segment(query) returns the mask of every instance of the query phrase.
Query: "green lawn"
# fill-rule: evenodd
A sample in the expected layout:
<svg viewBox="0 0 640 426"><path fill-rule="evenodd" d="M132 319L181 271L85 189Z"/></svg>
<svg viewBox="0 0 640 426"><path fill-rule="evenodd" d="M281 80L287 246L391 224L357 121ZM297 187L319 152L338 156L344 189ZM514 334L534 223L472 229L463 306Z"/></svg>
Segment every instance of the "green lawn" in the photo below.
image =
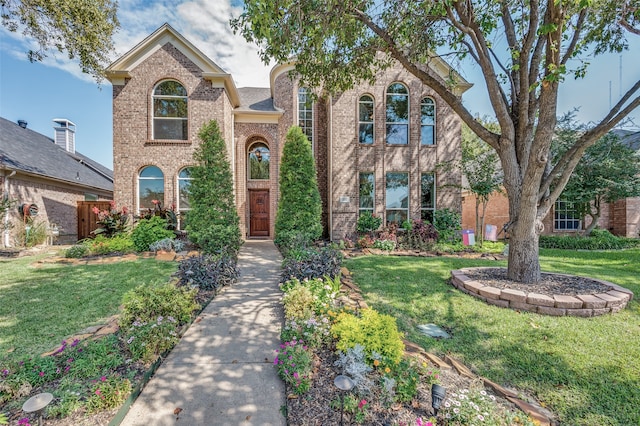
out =
<svg viewBox="0 0 640 426"><path fill-rule="evenodd" d="M476 372L499 383L515 387L534 396L558 415L562 425L640 425L640 304L635 298L626 309L616 314L592 318L551 317L490 306L447 285L451 269L474 266L507 266L504 262L451 258L415 258L384 256L367 256L345 260L345 265L350 269L366 300L373 308L397 317L399 326L410 340L437 354L448 353L462 360ZM547 250L541 252L542 271L555 271L601 278L629 288L640 298L640 249L615 252L586 252ZM426 323L436 323L452 331L452 339L435 340L416 333L415 326Z"/></svg>
<svg viewBox="0 0 640 426"><path fill-rule="evenodd" d="M11 260L0 260L0 358L34 356L56 348L65 337L79 332L89 326L102 323L111 315L118 313L123 294L141 284L164 283L176 269L176 263L159 262L154 259L141 259L134 261L124 261L111 264L72 266L57 264L36 265L34 256Z"/></svg>

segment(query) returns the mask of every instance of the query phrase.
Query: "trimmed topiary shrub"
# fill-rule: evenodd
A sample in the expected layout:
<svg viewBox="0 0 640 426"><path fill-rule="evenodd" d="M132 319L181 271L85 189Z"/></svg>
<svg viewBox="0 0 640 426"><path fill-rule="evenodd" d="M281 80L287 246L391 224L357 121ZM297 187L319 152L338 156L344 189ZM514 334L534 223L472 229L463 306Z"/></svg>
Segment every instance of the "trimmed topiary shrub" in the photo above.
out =
<svg viewBox="0 0 640 426"><path fill-rule="evenodd" d="M280 195L275 226L275 243L282 248L290 248L293 243L310 245L314 241L320 238L322 234L321 215L322 210L320 196L317 183L315 166L311 149L311 145L307 138L299 127L293 125L287 134L280 169Z"/></svg>
<svg viewBox="0 0 640 426"><path fill-rule="evenodd" d="M168 238L172 238L176 235L171 231L167 229L167 221L158 216L153 216L148 219L141 219L132 232L131 236L135 249L140 252L149 250L151 244L155 242Z"/></svg>
<svg viewBox="0 0 640 426"><path fill-rule="evenodd" d="M202 142L194 153L195 166L191 167L191 175L193 179L189 187L189 199L191 207L188 216L186 228L190 240L201 248L203 252L213 254L228 253L235 257L241 244L241 235L239 225L239 220L234 200L233 179L230 166L228 161L226 145L216 121L212 120L200 129L199 136Z"/></svg>
<svg viewBox="0 0 640 426"><path fill-rule="evenodd" d="M541 235L539 238L539 247L553 249L580 250L618 250L630 248L640 247L640 239L619 237L615 236L606 230L593 229L590 236L574 235L553 236L547 235Z"/></svg>

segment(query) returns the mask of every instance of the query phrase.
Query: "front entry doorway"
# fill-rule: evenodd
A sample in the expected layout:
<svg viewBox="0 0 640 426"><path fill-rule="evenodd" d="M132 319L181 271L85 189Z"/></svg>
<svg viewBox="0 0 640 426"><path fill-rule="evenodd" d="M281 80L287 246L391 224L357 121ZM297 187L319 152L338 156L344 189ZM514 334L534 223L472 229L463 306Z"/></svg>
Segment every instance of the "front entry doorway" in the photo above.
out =
<svg viewBox="0 0 640 426"><path fill-rule="evenodd" d="M270 225L269 220L270 213L269 190L249 190L250 219L249 224L249 237L268 237Z"/></svg>

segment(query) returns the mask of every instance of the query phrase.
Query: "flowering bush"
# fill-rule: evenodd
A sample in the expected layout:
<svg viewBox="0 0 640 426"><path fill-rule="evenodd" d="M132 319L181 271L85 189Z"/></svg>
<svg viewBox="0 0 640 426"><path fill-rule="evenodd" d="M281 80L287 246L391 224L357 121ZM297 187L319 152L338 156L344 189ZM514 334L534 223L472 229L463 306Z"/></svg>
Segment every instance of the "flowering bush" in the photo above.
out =
<svg viewBox="0 0 640 426"><path fill-rule="evenodd" d="M299 287L304 287L308 288L313 298L312 310L317 313L325 312L332 307L340 287L340 279L338 275L333 279L325 276L324 278L305 279L301 281L296 278L294 278L280 285L281 290L287 294Z"/></svg>
<svg viewBox="0 0 640 426"><path fill-rule="evenodd" d="M342 402L339 398L332 400L330 404L332 408L338 410L343 409L345 413L351 414L354 422L358 424L362 424L365 421L368 409L370 405L366 399L362 399L358 398L354 395L349 395L345 396Z"/></svg>
<svg viewBox="0 0 640 426"><path fill-rule="evenodd" d="M373 247L379 249L387 251L393 251L396 247L396 242L392 240L388 240L386 239L384 240L376 240L373 245Z"/></svg>
<svg viewBox="0 0 640 426"><path fill-rule="evenodd" d="M316 348L320 347L330 339L330 322L326 316L317 316L313 313L312 316L305 320L293 320L287 321L281 332L281 341L290 341L302 338L310 348Z"/></svg>
<svg viewBox="0 0 640 426"><path fill-rule="evenodd" d="M100 210L96 207L93 207L92 212L98 216L97 224L101 225L101 227L93 231L94 235L102 234L108 237L127 232L131 229L131 217L126 207L123 206L120 210L115 208L115 202L111 201L109 210Z"/></svg>
<svg viewBox="0 0 640 426"><path fill-rule="evenodd" d="M127 379L122 379L118 377L112 377L108 379L106 376L102 376L92 391L86 402L87 411L91 413L99 411L118 407L124 402L131 392L132 388L131 382Z"/></svg>
<svg viewBox="0 0 640 426"><path fill-rule="evenodd" d="M280 344L280 349L276 351L277 355L274 360L274 364L277 369L279 377L287 384L292 387L293 392L298 395L304 394L310 388L311 378L311 361L312 363L311 353L303 340L294 340Z"/></svg>
<svg viewBox="0 0 640 426"><path fill-rule="evenodd" d="M495 400L495 396L488 394L483 390L475 390L463 389L459 392L451 392L442 405L443 412L447 420L447 424L452 425L489 424L501 424L496 411L497 406Z"/></svg>
<svg viewBox="0 0 640 426"><path fill-rule="evenodd" d="M155 216L165 220L165 225L167 230L177 230L177 216L175 210L175 205L173 205L169 208L163 208L162 203L158 200L153 199L152 203L154 207L141 212L139 219L149 219Z"/></svg>
<svg viewBox="0 0 640 426"><path fill-rule="evenodd" d="M177 321L169 315L166 319L162 316L158 316L155 321L149 322L144 322L134 321L127 333L127 338L126 342L134 360L141 360L146 363L150 363L156 360L159 355L172 348L178 343L179 339L177 332Z"/></svg>

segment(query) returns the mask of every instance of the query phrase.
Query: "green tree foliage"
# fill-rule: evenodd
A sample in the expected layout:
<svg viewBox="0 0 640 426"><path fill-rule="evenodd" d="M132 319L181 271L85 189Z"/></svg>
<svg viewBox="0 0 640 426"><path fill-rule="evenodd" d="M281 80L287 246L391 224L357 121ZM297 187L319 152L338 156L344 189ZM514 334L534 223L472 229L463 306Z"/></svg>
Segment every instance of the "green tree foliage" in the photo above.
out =
<svg viewBox="0 0 640 426"><path fill-rule="evenodd" d="M499 192L502 184L502 176L496 152L465 125L463 125L462 132L462 148L461 169L467 180L467 189L476 196L475 211L476 235L479 235L479 243L481 247L484 239L484 223L486 208L490 198L494 193ZM489 128L490 124L484 124Z"/></svg>
<svg viewBox="0 0 640 426"><path fill-rule="evenodd" d="M559 88L567 76L582 77L586 73L589 56L607 52L620 52L628 47L626 36L632 33L623 23L637 30L639 0L527 0L521 1L487 0L448 1L416 0L394 1L356 0L245 0L243 14L231 23L246 39L259 45L263 60L285 62L295 56L297 73L305 87L320 87L331 93L346 91L361 81L373 82L380 71L399 63L410 73L437 93L475 134L497 151L504 174L504 186L509 202L510 219L508 226L510 241L508 278L534 284L540 277L538 242L543 219L547 216L585 150L640 105L640 80L632 85L601 121L575 141L573 146L548 169L553 131L556 126ZM493 130L477 120L461 100L459 75L453 71L445 76L437 72L440 59L471 62L481 70L479 87L484 88L494 111L498 129Z"/></svg>
<svg viewBox="0 0 640 426"><path fill-rule="evenodd" d="M193 179L189 187L189 200L192 209L189 211L186 229L191 241L200 246L204 252L213 254L225 252L236 256L241 243L241 236L239 226L239 218L235 206L232 173L227 157L227 152L225 144L216 121L212 120L200 129L199 136L202 142L194 153L195 166L191 167L191 175Z"/></svg>
<svg viewBox="0 0 640 426"><path fill-rule="evenodd" d="M117 17L117 0L0 0L0 7L2 11L2 25L11 32L21 31L26 38L35 40L38 48L27 52L30 62L41 61L52 51L65 52L70 59L78 59L82 71L92 75L97 81L101 81L104 68L110 63L109 55L114 49L112 37L119 25Z"/></svg>
<svg viewBox="0 0 640 426"><path fill-rule="evenodd" d="M316 171L310 144L307 138L298 126L293 126L287 134L282 157L280 171L280 195L275 226L275 243L287 249L293 244L308 244L321 237L322 232L321 217L321 201L317 184Z"/></svg>
<svg viewBox="0 0 640 426"><path fill-rule="evenodd" d="M571 201L577 208L578 214L582 217L589 215L592 221L585 231L585 235L589 235L596 226L601 214L603 204L610 203L629 197L640 196L640 156L614 133L609 133L599 139L595 144L588 148L572 174L562 194L562 198ZM581 134L588 130L585 126L576 124L573 113L564 116L559 123L554 142L556 149L555 155L562 155Z"/></svg>

